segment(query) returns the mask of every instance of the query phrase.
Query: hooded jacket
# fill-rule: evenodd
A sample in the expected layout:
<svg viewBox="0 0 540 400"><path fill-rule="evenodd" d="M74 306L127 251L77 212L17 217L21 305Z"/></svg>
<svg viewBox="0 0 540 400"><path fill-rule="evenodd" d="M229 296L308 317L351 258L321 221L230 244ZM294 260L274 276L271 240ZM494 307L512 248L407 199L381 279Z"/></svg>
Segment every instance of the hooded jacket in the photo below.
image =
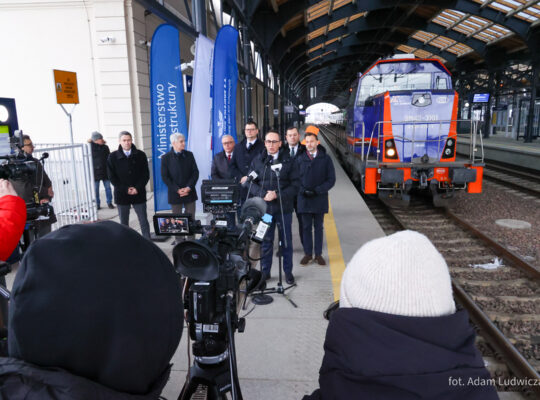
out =
<svg viewBox="0 0 540 400"><path fill-rule="evenodd" d="M107 169L107 160L109 156L110 152L109 147L105 144L101 145L92 141L90 143L92 156L94 177L94 181L109 180Z"/></svg>
<svg viewBox="0 0 540 400"><path fill-rule="evenodd" d="M353 308L341 308L332 313L326 335L324 347L325 352L319 378L320 388L310 396L305 396L303 400L404 400L421 399L444 400L498 400L495 388L489 385L484 386L471 383L470 379L479 378L484 381L491 378L484 365L483 360L475 345L475 334L468 321L468 314L464 309L448 316L434 317L406 317ZM452 385L461 378L462 385Z"/></svg>
<svg viewBox="0 0 540 400"><path fill-rule="evenodd" d="M170 361L179 343L182 333L183 317L182 295L178 277L169 259L157 246L129 228L111 221L92 224L65 226L34 242L27 251L17 272L9 306L8 341L9 358L0 358L0 399L48 400L53 399L93 399L129 400L156 399L166 383L170 370Z"/></svg>
<svg viewBox="0 0 540 400"><path fill-rule="evenodd" d="M110 154L107 162L109 179L114 186L114 195L115 203L122 205L137 204L146 202L146 191L145 187L149 180L149 169L146 154L132 145L130 156L127 158L120 144L118 149ZM135 195L128 195L128 187L135 187L138 193Z"/></svg>

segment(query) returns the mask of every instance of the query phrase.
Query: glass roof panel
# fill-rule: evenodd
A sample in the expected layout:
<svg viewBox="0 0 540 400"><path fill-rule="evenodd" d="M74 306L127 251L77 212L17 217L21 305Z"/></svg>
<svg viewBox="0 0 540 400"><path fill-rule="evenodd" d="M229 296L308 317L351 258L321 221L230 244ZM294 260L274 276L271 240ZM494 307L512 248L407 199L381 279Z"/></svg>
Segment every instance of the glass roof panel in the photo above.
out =
<svg viewBox="0 0 540 400"><path fill-rule="evenodd" d="M498 11L504 12L509 17L513 16L531 23L537 21L540 17L540 6L539 2L535 2L531 3L529 0L495 0L487 3L487 6ZM483 5L486 0L472 0L476 3Z"/></svg>
<svg viewBox="0 0 540 400"><path fill-rule="evenodd" d="M329 14L330 5L331 1L329 0L325 0L317 3L307 9L307 18L308 22L309 22L325 15ZM332 12L352 2L352 0L334 0L332 8Z"/></svg>

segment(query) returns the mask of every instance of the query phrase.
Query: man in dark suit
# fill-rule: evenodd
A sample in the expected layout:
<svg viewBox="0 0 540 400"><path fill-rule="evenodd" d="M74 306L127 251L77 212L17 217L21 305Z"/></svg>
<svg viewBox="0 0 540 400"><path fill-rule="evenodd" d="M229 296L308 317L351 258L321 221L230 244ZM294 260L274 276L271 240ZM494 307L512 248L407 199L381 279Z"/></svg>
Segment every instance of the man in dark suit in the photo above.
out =
<svg viewBox="0 0 540 400"><path fill-rule="evenodd" d="M306 151L306 146L300 143L300 137L299 132L297 128L293 126L287 128L286 135L286 139L287 143L284 147L284 152L288 153L293 161L297 160L300 155ZM295 196L294 203L294 208L297 218L299 230L299 236L303 246L303 230L302 219L301 215L298 211L297 206L297 199Z"/></svg>
<svg viewBox="0 0 540 400"><path fill-rule="evenodd" d="M110 154L107 162L108 174L110 180L114 186L114 200L118 207L119 215L121 224L129 226L129 221L130 207L133 206L137 215L143 236L150 240L150 231L146 208L146 191L145 187L149 180L149 172L148 163L146 155L143 151L139 150L133 145L131 132L123 131L119 135L120 144L117 150Z"/></svg>
<svg viewBox="0 0 540 400"><path fill-rule="evenodd" d="M314 250L315 260L319 265L326 265L326 262L322 256L323 230L324 214L329 212L329 207L328 192L334 185L336 180L334 167L331 159L322 146L318 146L317 136L313 133L307 132L305 135L306 147L306 151L297 159L296 164L300 178L300 187L297 200L298 210L302 217L303 223L303 240L304 256L300 262L301 265L306 266L312 259ZM315 239L313 244L313 230Z"/></svg>
<svg viewBox="0 0 540 400"><path fill-rule="evenodd" d="M215 155L212 162L211 171L211 179L230 179L229 171L230 167L229 167L232 161L232 157L234 153L235 143L234 138L230 135L224 135L222 138L223 151ZM236 213L232 212L227 214L227 222L229 227L232 228L235 226L235 214Z"/></svg>
<svg viewBox="0 0 540 400"><path fill-rule="evenodd" d="M250 171L250 166L253 159L263 151L265 147L262 141L258 137L259 131L257 125L254 121L248 121L245 126L244 132L245 134L245 139L241 141L234 151L229 168L229 174L231 178L236 178L240 183L244 183L248 178L247 176ZM243 201L248 191L245 191L242 199Z"/></svg>
<svg viewBox="0 0 540 400"><path fill-rule="evenodd" d="M185 150L185 136L179 133L175 133L170 136L172 147L170 151L161 158L161 176L168 189L168 201L174 214L181 214L183 211L195 218L195 203L198 197L195 188L199 175L199 171L192 152ZM176 244L176 239L172 244Z"/></svg>
<svg viewBox="0 0 540 400"><path fill-rule="evenodd" d="M280 149L282 141L278 132L271 130L266 135L265 142L266 150L259 154L253 161L250 169L256 172L257 176L250 187L250 195L264 198L267 205L267 213L272 215L272 222L264 238L261 248L262 255L261 264L261 270L263 274L263 279L269 279L272 262L275 227L279 223L279 233L284 243L282 247L283 263L283 269L287 284L295 284L295 279L292 273L293 266L292 261L293 251L291 225L292 221L293 201L297 194L299 180L294 161L290 159L289 154ZM275 171L279 167L279 184Z"/></svg>
<svg viewBox="0 0 540 400"><path fill-rule="evenodd" d="M229 171L229 167L232 161L232 157L234 152L235 143L234 138L230 135L224 135L222 138L223 151L215 155L212 162L211 171L211 179L230 179Z"/></svg>

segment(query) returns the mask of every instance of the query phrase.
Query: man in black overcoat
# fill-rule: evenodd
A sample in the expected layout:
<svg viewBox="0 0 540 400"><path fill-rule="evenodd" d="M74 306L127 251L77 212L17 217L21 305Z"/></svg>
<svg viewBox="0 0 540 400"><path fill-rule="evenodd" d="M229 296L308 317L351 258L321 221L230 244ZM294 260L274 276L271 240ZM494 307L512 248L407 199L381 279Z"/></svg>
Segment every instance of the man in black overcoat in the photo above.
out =
<svg viewBox="0 0 540 400"><path fill-rule="evenodd" d="M121 224L129 226L129 216L132 205L137 215L143 236L150 239L150 231L146 208L146 191L145 187L149 180L149 169L146 154L142 151L137 149L133 143L131 133L123 130L119 135L120 144L117 150L110 154L107 162L109 178L114 186L114 199L118 207L120 220Z"/></svg>
<svg viewBox="0 0 540 400"><path fill-rule="evenodd" d="M220 179L230 179L229 171L231 162L232 162L232 157L234 153L235 143L234 138L230 135L224 135L221 140L222 140L223 151L216 154L213 159L211 169L211 180ZM227 213L227 222L229 227L231 228L235 226L235 212Z"/></svg>
<svg viewBox="0 0 540 400"><path fill-rule="evenodd" d="M314 254L315 261L320 265L327 265L322 255L323 229L324 216L329 210L328 192L335 185L335 170L331 159L322 146L318 146L317 138L315 134L309 132L305 133L306 151L296 159L299 171L300 179L300 187L297 199L298 214L301 213L303 224L303 240L304 256L299 264L306 266L312 259ZM313 248L313 229L315 239Z"/></svg>
<svg viewBox="0 0 540 400"><path fill-rule="evenodd" d="M185 213L190 214L194 219L195 215L195 203L198 198L195 187L199 176L199 171L194 157L192 152L185 150L185 135L178 133L170 135L170 139L172 147L170 151L161 158L161 176L168 189L168 201L174 214L180 214ZM175 240L172 244L176 244Z"/></svg>
<svg viewBox="0 0 540 400"><path fill-rule="evenodd" d="M283 242L282 250L283 262L283 270L288 284L293 284L295 279L292 273L292 256L293 252L292 239L292 222L293 202L298 190L298 175L294 163L286 152L280 150L281 145L280 134L275 131L271 130L266 134L265 143L266 150L253 159L250 170L255 172L257 176L250 184L249 188L251 197L261 197L266 201L267 207L266 213L273 215L272 222L265 236L261 248L262 253L261 266L264 280L270 278L270 271L272 266L274 233L276 224L280 226L279 233ZM275 169L279 169L279 186L276 172Z"/></svg>

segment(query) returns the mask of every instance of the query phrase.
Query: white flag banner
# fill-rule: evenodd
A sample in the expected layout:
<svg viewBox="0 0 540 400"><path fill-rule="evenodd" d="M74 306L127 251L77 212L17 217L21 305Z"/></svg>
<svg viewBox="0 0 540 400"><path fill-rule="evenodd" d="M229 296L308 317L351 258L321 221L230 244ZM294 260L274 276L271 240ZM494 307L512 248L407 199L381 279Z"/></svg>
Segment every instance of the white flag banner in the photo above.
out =
<svg viewBox="0 0 540 400"><path fill-rule="evenodd" d="M202 213L203 207L201 201L201 186L202 180L210 179L212 158L212 123L211 119L212 111L212 92L211 88L213 64L212 61L213 56L214 42L203 35L199 35L196 41L195 63L193 79L189 125L189 131L187 149L193 153L199 170L199 179L196 186L198 197L196 209L198 214Z"/></svg>

